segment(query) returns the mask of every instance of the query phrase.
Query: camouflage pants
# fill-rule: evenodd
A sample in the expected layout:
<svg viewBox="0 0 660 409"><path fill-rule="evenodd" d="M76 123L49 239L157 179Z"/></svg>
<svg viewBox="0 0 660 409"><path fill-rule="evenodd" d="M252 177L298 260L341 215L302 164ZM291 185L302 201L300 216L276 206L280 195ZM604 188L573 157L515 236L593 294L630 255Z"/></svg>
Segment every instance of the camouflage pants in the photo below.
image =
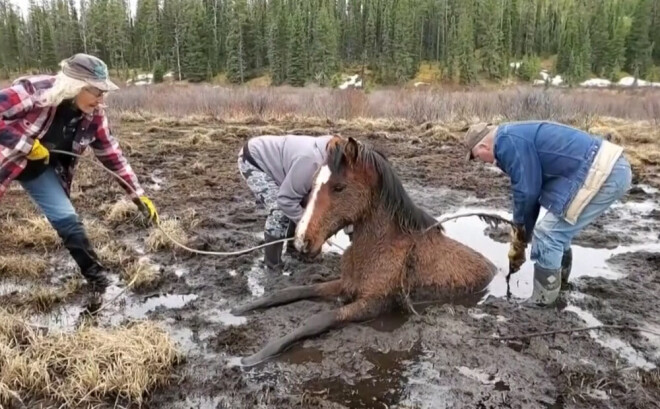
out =
<svg viewBox="0 0 660 409"><path fill-rule="evenodd" d="M268 212L267 219L265 225L265 233L274 238L283 238L286 236L290 221L279 208L277 204L277 198L279 190L278 184L267 174L243 159L242 155L239 155L238 161L238 165L240 172L247 184L256 197L258 203L264 206Z"/></svg>

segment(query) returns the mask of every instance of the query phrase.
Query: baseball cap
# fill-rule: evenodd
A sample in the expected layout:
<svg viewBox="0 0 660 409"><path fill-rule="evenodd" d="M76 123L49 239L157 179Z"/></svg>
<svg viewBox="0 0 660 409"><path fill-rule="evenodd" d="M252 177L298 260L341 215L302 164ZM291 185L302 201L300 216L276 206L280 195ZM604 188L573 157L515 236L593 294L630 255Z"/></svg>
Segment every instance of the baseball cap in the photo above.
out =
<svg viewBox="0 0 660 409"><path fill-rule="evenodd" d="M497 126L490 123L485 123L483 122L470 126L467 131L464 138L464 143L467 150L467 155L465 159L469 161L473 159L472 153L472 149L492 130Z"/></svg>
<svg viewBox="0 0 660 409"><path fill-rule="evenodd" d="M109 78L107 66L102 60L94 56L82 53L78 53L67 59L62 62L62 72L68 77L83 81L92 86L97 88L102 91L113 91L119 89Z"/></svg>

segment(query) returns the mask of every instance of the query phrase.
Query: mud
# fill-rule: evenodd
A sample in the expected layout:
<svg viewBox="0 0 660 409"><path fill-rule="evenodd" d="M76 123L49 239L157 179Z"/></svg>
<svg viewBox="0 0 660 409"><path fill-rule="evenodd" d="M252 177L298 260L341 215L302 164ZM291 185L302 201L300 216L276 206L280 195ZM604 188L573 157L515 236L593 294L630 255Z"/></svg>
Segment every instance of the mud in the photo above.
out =
<svg viewBox="0 0 660 409"><path fill-rule="evenodd" d="M629 195L573 241L575 263L569 289L562 294L560 305L547 309L524 308L518 303L532 293L532 266L529 261L511 280L512 299L506 299L507 231L490 229L478 219L462 219L445 224L447 234L487 255L500 269L485 298L472 303L416 305L419 316L396 310L371 322L349 325L299 343L275 359L250 369L236 366L237 359L260 349L268 340L289 333L311 315L336 307L336 303L304 301L239 317L227 312L236 304L282 287L326 281L337 277L341 251L329 245L316 261L300 261L285 254L286 268L283 275L269 276L261 269L259 252L235 257L193 256L184 252L164 250L149 255L151 261L161 267L162 278L156 287L142 293L127 292L95 318L95 324L106 326L137 319L157 320L167 329L186 354L186 362L179 366L171 388L154 392L146 405L153 408L527 408L656 407L660 399L660 336L631 331L593 331L505 341L492 340L493 335L505 336L598 324L633 325L660 332L659 273L660 264L658 187L643 179ZM480 209L510 217L508 179L491 167L465 163L462 147L450 138L418 139L413 127L365 131L349 125L285 123L245 126L206 123L213 144L202 146L192 143L189 137L195 127L177 124L164 128L138 122L120 124L118 130L130 161L163 217L176 217L194 211L199 223L189 231L191 246L207 250L235 250L259 244L266 212L256 207L236 168L236 153L249 135L311 129L316 133L335 131L367 140L388 154L415 202L438 217ZM84 216L103 220L102 205L118 200L123 192L89 165L83 165L74 190L75 205ZM33 320L63 331L75 328L85 307L83 296ZM126 222L113 226L114 237L142 254L147 233L134 223ZM0 210L2 217L18 217L35 212L19 188L11 192ZM74 271L62 249L51 251L53 266L48 273L55 278ZM118 295L124 284L118 281L104 297L107 301ZM345 247L345 237L339 235L333 240ZM17 284L6 291L21 291Z"/></svg>

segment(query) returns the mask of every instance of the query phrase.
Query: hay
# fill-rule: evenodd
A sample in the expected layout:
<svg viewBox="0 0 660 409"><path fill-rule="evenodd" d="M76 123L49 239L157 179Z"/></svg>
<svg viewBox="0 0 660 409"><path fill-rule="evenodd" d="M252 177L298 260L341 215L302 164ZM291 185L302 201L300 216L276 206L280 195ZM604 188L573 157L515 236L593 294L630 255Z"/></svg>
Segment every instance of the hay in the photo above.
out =
<svg viewBox="0 0 660 409"><path fill-rule="evenodd" d="M213 144L209 131L205 132L198 130L193 130L190 136L186 137L186 144L193 146L208 146Z"/></svg>
<svg viewBox="0 0 660 409"><path fill-rule="evenodd" d="M187 241L187 236L181 225L180 221L176 219L162 219L160 223L161 229L153 229L146 240L146 244L148 251L152 252L164 249L175 249L176 247L167 236L168 235L175 239L177 241L185 245ZM164 230L167 234L167 235L162 231Z"/></svg>
<svg viewBox="0 0 660 409"><path fill-rule="evenodd" d="M41 277L46 272L48 264L40 257L35 255L11 255L7 256L0 256L0 276L27 279L35 279Z"/></svg>
<svg viewBox="0 0 660 409"><path fill-rule="evenodd" d="M112 329L106 329L85 327L69 334L39 334L18 318L0 309L0 363L0 405L10 405L17 396L24 402L35 400L46 400L56 402L68 407L86 407L111 402L118 402L127 406L131 403L141 405L145 395L158 387L168 385L173 367L183 359L169 337L161 328L150 322L140 322L129 326Z"/></svg>
<svg viewBox="0 0 660 409"><path fill-rule="evenodd" d="M54 307L70 300L70 298L82 288L84 283L81 279L76 278L68 281L63 287L52 287L37 285L15 294L8 295L4 297L4 302L11 304L16 307L30 312L43 313L51 311Z"/></svg>
<svg viewBox="0 0 660 409"><path fill-rule="evenodd" d="M120 276L126 282L131 284L129 288L136 289L141 289L148 288L160 278L159 270L153 265L144 260L140 260L127 265L122 271Z"/></svg>
<svg viewBox="0 0 660 409"><path fill-rule="evenodd" d="M8 219L6 225L6 231L11 231L13 234L6 235L4 244L27 247L57 248L61 246L61 242L56 232L45 217L30 217L32 218L14 219Z"/></svg>
<svg viewBox="0 0 660 409"><path fill-rule="evenodd" d="M127 221L138 214L138 209L136 205L132 202L124 199L118 201L112 205L103 209L106 211L105 220L110 222L114 222L118 223Z"/></svg>
<svg viewBox="0 0 660 409"><path fill-rule="evenodd" d="M133 255L131 254L126 246L116 241L109 241L102 244L97 244L96 248L95 250L100 260L102 265L115 268L119 268L127 264L132 259Z"/></svg>

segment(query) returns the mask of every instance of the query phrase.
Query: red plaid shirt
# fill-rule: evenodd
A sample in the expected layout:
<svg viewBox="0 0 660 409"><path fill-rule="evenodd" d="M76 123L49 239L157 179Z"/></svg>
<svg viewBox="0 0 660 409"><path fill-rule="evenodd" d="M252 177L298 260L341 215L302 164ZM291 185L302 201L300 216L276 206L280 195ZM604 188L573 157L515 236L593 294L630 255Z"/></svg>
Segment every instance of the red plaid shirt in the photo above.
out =
<svg viewBox="0 0 660 409"><path fill-rule="evenodd" d="M41 107L38 102L39 95L53 86L55 76L34 76L21 78L15 81L11 87L0 90L0 200L11 183L25 168L27 164L26 155L30 153L35 139L42 139L52 122L57 107ZM137 192L137 196L122 184L122 186L133 199L144 194L135 174L123 155L117 141L111 134L107 119L102 109L98 108L93 114L84 116L74 137L72 153L83 154L89 144L97 158L107 168L118 174ZM65 191L69 196L77 159L73 157L67 169L57 169Z"/></svg>

